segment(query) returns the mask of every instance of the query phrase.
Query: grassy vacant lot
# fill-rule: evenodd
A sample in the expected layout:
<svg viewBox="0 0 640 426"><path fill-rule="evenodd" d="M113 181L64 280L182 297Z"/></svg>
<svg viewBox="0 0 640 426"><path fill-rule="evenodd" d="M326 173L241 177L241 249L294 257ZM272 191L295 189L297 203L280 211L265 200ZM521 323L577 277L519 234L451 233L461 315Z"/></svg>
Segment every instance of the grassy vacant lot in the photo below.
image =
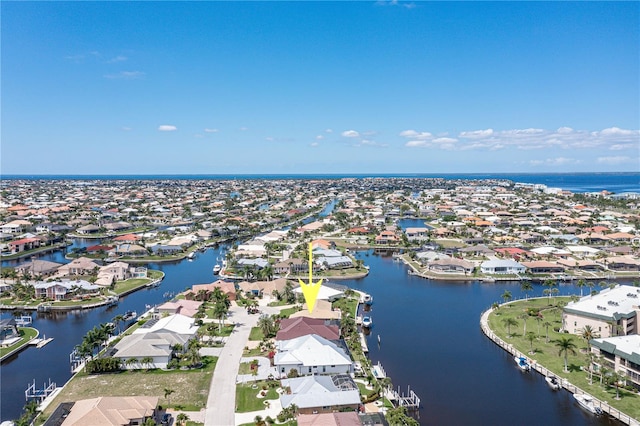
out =
<svg viewBox="0 0 640 426"><path fill-rule="evenodd" d="M489 315L489 326L501 339L510 344L539 364L552 371L559 377L565 378L571 383L621 411L635 418L640 420L640 395L620 389L620 400L616 400L616 388L600 384L600 377L594 374L593 379L593 384L589 384L587 353L587 342L579 336L560 332L553 331L561 326L561 314L563 302L569 302L568 297L530 299L503 305ZM559 355L559 348L554 341L560 338L571 338L576 347L575 353L568 352L568 373L564 373L564 354ZM532 343L524 337L525 320L527 333L534 332L535 338ZM516 321L518 325L513 325L507 330L506 320L511 319ZM535 319L538 311L543 318L539 321Z"/></svg>
<svg viewBox="0 0 640 426"><path fill-rule="evenodd" d="M146 285L153 280L146 278L133 278L123 281L118 281L114 287L114 291L119 294L122 294L135 288L141 287Z"/></svg>
<svg viewBox="0 0 640 426"><path fill-rule="evenodd" d="M202 369L170 371L157 370L143 371L128 371L110 374L92 375L81 373L73 378L43 413L46 416L50 415L61 402L73 401L101 396L136 396L143 395L160 397L158 405L189 411L196 411L205 407L213 372L217 361L217 357L203 357L204 366ZM173 390L169 397L165 398L165 389Z"/></svg>
<svg viewBox="0 0 640 426"><path fill-rule="evenodd" d="M252 388L253 384L237 385L236 390L236 412L241 413L264 410L265 408L264 400L275 400L279 398L279 396L275 389L268 387L265 397L259 398L257 396L262 390L263 385L268 386L267 381L259 381L254 385L258 385L256 389Z"/></svg>

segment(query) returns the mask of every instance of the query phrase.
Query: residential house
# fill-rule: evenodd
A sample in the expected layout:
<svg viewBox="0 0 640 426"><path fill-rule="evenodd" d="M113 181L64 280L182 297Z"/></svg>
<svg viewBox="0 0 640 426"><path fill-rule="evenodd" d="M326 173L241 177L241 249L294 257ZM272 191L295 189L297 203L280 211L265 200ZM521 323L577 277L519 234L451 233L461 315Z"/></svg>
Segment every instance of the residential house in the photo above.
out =
<svg viewBox="0 0 640 426"><path fill-rule="evenodd" d="M354 368L350 355L346 349L324 338L314 334L312 334L288 340L280 341L276 341L276 346L277 352L273 360L278 372L282 377L286 377L292 370L296 370L299 375L330 374L348 374L353 373Z"/></svg>
<svg viewBox="0 0 640 426"><path fill-rule="evenodd" d="M465 260L454 258L448 257L435 260L428 263L428 269L433 272L440 273L468 274L472 274L475 267L473 263Z"/></svg>
<svg viewBox="0 0 640 426"><path fill-rule="evenodd" d="M289 318L281 320L280 325L280 329L276 335L276 340L288 340L311 334L315 334L329 340L335 340L340 339L340 330L335 321L324 320L306 317L299 317L297 318Z"/></svg>
<svg viewBox="0 0 640 426"><path fill-rule="evenodd" d="M52 275L57 272L59 268L63 264L43 260L35 259L35 260L18 265L15 269L19 274L28 275L32 277L40 276L45 277Z"/></svg>
<svg viewBox="0 0 640 426"><path fill-rule="evenodd" d="M421 241L429 239L429 228L423 227L409 227L405 229L405 235L409 241Z"/></svg>
<svg viewBox="0 0 640 426"><path fill-rule="evenodd" d="M312 414L329 413L350 410L354 412L359 409L361 402L358 388L351 377L347 375L320 375L282 379L282 387L288 391L280 396L280 401L284 409L292 405L298 407L299 414Z"/></svg>
<svg viewBox="0 0 640 426"><path fill-rule="evenodd" d="M98 271L101 265L100 265L91 259L85 257L81 257L71 261L70 263L62 265L58 269L58 274L62 276L89 275Z"/></svg>
<svg viewBox="0 0 640 426"><path fill-rule="evenodd" d="M640 271L640 261L638 258L631 256L613 256L611 257L607 257L604 261L608 269L616 271Z"/></svg>
<svg viewBox="0 0 640 426"><path fill-rule="evenodd" d="M82 226L76 229L77 234L86 235L96 234L100 232L101 228L96 225L91 224L83 226Z"/></svg>
<svg viewBox="0 0 640 426"><path fill-rule="evenodd" d="M101 287L84 280L63 280L61 281L42 282L42 281L34 283L35 297L38 298L44 298L54 300L65 300L75 296L96 294Z"/></svg>
<svg viewBox="0 0 640 426"><path fill-rule="evenodd" d="M532 274L539 274L562 273L565 271L565 267L555 262L544 261L540 260L541 261L523 262L522 263L528 270Z"/></svg>
<svg viewBox="0 0 640 426"><path fill-rule="evenodd" d="M400 238L396 234L395 232L388 230L384 230L378 234L375 238L375 245L396 245L400 242Z"/></svg>
<svg viewBox="0 0 640 426"><path fill-rule="evenodd" d="M15 318L7 318L5 319L0 319L0 346L10 345L20 338L20 335Z"/></svg>
<svg viewBox="0 0 640 426"><path fill-rule="evenodd" d="M298 426L361 426L364 424L361 420L359 415L354 411L348 411L346 412L338 412L310 414L299 414L296 418Z"/></svg>
<svg viewBox="0 0 640 426"><path fill-rule="evenodd" d="M159 396L127 396L102 397L80 400L73 402L64 402L58 405L53 413L48 417L43 426L115 426L144 425L148 419L153 420L156 416L156 409L159 400Z"/></svg>
<svg viewBox="0 0 640 426"><path fill-rule="evenodd" d="M189 317L193 318L198 311L203 302L199 301L183 299L178 299L174 301L167 302L159 306L155 310L159 317L170 315L179 314Z"/></svg>
<svg viewBox="0 0 640 426"><path fill-rule="evenodd" d="M32 250L38 248L42 245L44 245L42 239L37 237L33 237L31 238L22 238L17 240L11 241L8 244L11 255L12 254L20 253L20 252Z"/></svg>
<svg viewBox="0 0 640 426"><path fill-rule="evenodd" d="M526 267L519 263L513 260L509 259L505 259L503 260L491 260L483 262L480 267L482 274L518 274L526 272Z"/></svg>
<svg viewBox="0 0 640 426"><path fill-rule="evenodd" d="M189 300L194 300L199 299L202 297L199 295L203 294L204 300L209 300L212 294L218 287L223 293L227 295L230 301L236 300L236 288L234 282L227 282L222 280L218 280L214 282L209 284L197 284L192 286L191 290L185 293L185 298Z"/></svg>
<svg viewBox="0 0 640 426"><path fill-rule="evenodd" d="M186 348L191 340L195 339L198 328L195 324L194 319L180 314L175 314L157 319L149 320L130 335L124 336L111 351L110 356L121 360L123 368L128 369L157 368L166 368L172 357L176 345ZM151 358L151 362L144 366L140 361L144 358Z"/></svg>

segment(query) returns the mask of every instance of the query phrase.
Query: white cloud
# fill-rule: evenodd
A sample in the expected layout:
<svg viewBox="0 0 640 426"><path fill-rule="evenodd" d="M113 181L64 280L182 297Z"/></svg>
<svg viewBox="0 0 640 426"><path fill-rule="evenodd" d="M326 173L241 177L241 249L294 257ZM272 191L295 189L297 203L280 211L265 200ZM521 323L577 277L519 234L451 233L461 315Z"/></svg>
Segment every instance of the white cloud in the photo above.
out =
<svg viewBox="0 0 640 426"><path fill-rule="evenodd" d="M472 139L476 139L485 138L491 136L493 133L493 129L488 129L484 130L480 130L470 131L460 132L459 137L463 138Z"/></svg>
<svg viewBox="0 0 640 426"><path fill-rule="evenodd" d="M570 127L561 127L557 129L557 133L561 134L565 134L572 133L574 130Z"/></svg>
<svg viewBox="0 0 640 426"><path fill-rule="evenodd" d="M173 125L160 125L158 128L159 131L167 132L170 131L176 131L177 129L177 127Z"/></svg>
<svg viewBox="0 0 640 426"><path fill-rule="evenodd" d="M431 145L426 141L422 140L413 140L405 143L405 146L408 147L412 148L415 147L426 147Z"/></svg>
<svg viewBox="0 0 640 426"><path fill-rule="evenodd" d="M635 146L632 144L614 144L609 147L610 150L616 151L628 149L632 148L636 147L635 148L639 147L636 144Z"/></svg>
<svg viewBox="0 0 640 426"><path fill-rule="evenodd" d="M131 80L144 78L146 74L144 72L138 71L121 71L121 72L113 74L108 74L104 75L105 78L110 79L118 79Z"/></svg>
<svg viewBox="0 0 640 426"><path fill-rule="evenodd" d="M601 130L600 134L605 136L614 135L626 136L633 135L634 132L631 130L621 129L617 127L610 127L612 128L608 128Z"/></svg>
<svg viewBox="0 0 640 426"><path fill-rule="evenodd" d="M371 140L364 139L360 141L360 143L356 146L367 146L380 147L384 147L388 146L387 144L378 142Z"/></svg>
<svg viewBox="0 0 640 426"><path fill-rule="evenodd" d="M429 132L418 132L414 130L405 130L399 133L399 135L406 138L414 140L427 140L433 138L433 135Z"/></svg>
<svg viewBox="0 0 640 426"><path fill-rule="evenodd" d="M454 138L445 137L442 137L434 139L433 140L434 143L445 144L452 144L458 141L458 140Z"/></svg>
<svg viewBox="0 0 640 426"><path fill-rule="evenodd" d="M240 127L239 130L241 131L245 131L249 130L248 127Z"/></svg>
<svg viewBox="0 0 640 426"><path fill-rule="evenodd" d="M327 128L325 131L327 133L333 133L333 130L331 128Z"/></svg>
<svg viewBox="0 0 640 426"><path fill-rule="evenodd" d="M324 138L324 136L322 135L318 135L314 138L317 140L323 140Z"/></svg>
<svg viewBox="0 0 640 426"><path fill-rule="evenodd" d="M219 130L215 128L205 128L204 131L206 133L217 133Z"/></svg>
<svg viewBox="0 0 640 426"><path fill-rule="evenodd" d="M317 142L313 142L309 145L312 147L316 147L319 146L319 143Z"/></svg>
<svg viewBox="0 0 640 426"><path fill-rule="evenodd" d="M609 156L605 157L598 157L596 161L600 164L613 165L617 165L635 162L637 163L638 159L634 160L633 158L626 156Z"/></svg>
<svg viewBox="0 0 640 426"><path fill-rule="evenodd" d="M529 164L533 166L545 165L552 166L562 166L579 164L582 162L576 159L563 157L557 157L555 158L548 158L544 160L529 160Z"/></svg>
<svg viewBox="0 0 640 426"><path fill-rule="evenodd" d="M356 138L360 137L360 133L354 130L346 130L341 133L342 136L345 137L352 138Z"/></svg>
<svg viewBox="0 0 640 426"><path fill-rule="evenodd" d="M119 55L113 58L106 62L110 63L114 63L126 61L128 59L127 57L122 55Z"/></svg>

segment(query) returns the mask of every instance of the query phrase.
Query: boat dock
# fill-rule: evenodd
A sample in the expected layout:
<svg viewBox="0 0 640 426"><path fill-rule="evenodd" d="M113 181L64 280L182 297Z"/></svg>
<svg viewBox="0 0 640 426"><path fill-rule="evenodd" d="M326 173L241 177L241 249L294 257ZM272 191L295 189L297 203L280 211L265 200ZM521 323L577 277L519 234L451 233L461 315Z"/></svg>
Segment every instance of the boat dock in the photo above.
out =
<svg viewBox="0 0 640 426"><path fill-rule="evenodd" d="M33 345L37 348L41 348L55 339L53 338L46 338L46 336L42 337L44 338L38 338L32 339L29 343L29 345Z"/></svg>
<svg viewBox="0 0 640 426"><path fill-rule="evenodd" d="M366 340L366 339L363 333L359 333L360 341L362 349L365 354L369 352L368 347Z"/></svg>
<svg viewBox="0 0 640 426"><path fill-rule="evenodd" d="M40 403L56 390L57 387L55 382L52 382L50 378L48 384L45 382L42 388L36 388L35 378L33 383L29 385L25 392L25 398L28 402L31 399L36 399Z"/></svg>
<svg viewBox="0 0 640 426"><path fill-rule="evenodd" d="M396 400L396 406L405 407L409 410L416 410L420 408L421 400L409 386L407 388L407 394L401 393L399 386L397 391L392 389L390 392L394 399L389 398L392 402Z"/></svg>
<svg viewBox="0 0 640 426"><path fill-rule="evenodd" d="M20 316L19 318L15 318L16 325L22 327L29 326L32 324L32 320L33 321L31 316Z"/></svg>

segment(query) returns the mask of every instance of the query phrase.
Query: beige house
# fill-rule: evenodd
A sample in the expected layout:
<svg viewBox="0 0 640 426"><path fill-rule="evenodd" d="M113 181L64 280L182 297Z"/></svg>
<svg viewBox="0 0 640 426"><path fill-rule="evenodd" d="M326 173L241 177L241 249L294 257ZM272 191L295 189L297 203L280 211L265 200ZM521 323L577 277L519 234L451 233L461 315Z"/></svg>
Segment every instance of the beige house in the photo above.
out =
<svg viewBox="0 0 640 426"><path fill-rule="evenodd" d="M61 425L66 426L70 425L77 426L111 426L142 425L146 420L155 416L159 398L155 396L123 396L121 397L101 397L76 401L75 403L63 403L59 405L44 425L48 426L57 424L56 419L65 418Z"/></svg>
<svg viewBox="0 0 640 426"><path fill-rule="evenodd" d="M62 276L83 275L87 275L99 270L100 266L92 260L88 258L84 257L80 257L71 261L70 263L63 265L58 268L58 274Z"/></svg>

